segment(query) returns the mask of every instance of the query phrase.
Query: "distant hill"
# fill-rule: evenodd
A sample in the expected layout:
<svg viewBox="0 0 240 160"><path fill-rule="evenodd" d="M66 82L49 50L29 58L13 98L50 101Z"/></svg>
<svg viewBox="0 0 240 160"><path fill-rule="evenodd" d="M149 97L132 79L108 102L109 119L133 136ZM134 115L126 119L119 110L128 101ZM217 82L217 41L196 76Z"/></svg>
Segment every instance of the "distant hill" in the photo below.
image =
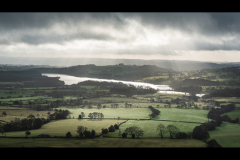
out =
<svg viewBox="0 0 240 160"><path fill-rule="evenodd" d="M0 64L29 64L40 65L61 66L70 66L81 65L94 64L97 66L115 65L121 63L125 64L126 65L155 65L159 67L172 69L176 71L183 71L207 69L222 68L234 66L239 66L240 62L228 63L220 63L192 61L188 61L166 60L151 60L129 59L114 59L92 58L91 59L85 58L35 58L29 57L31 58L17 57L0 57Z"/></svg>
<svg viewBox="0 0 240 160"><path fill-rule="evenodd" d="M78 77L85 77L98 78L107 79L128 80L137 80L145 77L154 76L158 74L169 72L174 72L173 70L169 69L162 68L152 65L144 65L140 66L134 65L125 65L121 64L117 65L99 66L93 65L94 64L90 65L81 65L68 67L56 68L38 68L32 69L30 70L37 71L38 71L42 73L53 73L66 74Z"/></svg>

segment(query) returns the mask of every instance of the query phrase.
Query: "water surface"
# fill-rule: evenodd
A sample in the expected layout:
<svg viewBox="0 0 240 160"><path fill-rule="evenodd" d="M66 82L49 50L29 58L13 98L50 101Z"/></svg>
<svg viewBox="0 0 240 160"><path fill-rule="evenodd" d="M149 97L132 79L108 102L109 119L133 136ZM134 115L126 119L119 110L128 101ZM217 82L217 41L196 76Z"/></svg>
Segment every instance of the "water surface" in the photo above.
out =
<svg viewBox="0 0 240 160"><path fill-rule="evenodd" d="M76 83L86 81L90 80L92 81L107 82L113 82L118 83L120 82L125 84L137 86L141 86L144 88L150 88L148 87L158 90L158 93L173 94L180 94L189 95L189 93L183 92L179 92L175 91L168 85L155 85L150 83L140 82L126 81L110 79L100 79L96 78L82 77L78 77L62 74L43 73L42 73L43 76L54 77L60 77L60 80L65 82L66 85L78 84ZM196 96L202 97L205 94L196 94Z"/></svg>

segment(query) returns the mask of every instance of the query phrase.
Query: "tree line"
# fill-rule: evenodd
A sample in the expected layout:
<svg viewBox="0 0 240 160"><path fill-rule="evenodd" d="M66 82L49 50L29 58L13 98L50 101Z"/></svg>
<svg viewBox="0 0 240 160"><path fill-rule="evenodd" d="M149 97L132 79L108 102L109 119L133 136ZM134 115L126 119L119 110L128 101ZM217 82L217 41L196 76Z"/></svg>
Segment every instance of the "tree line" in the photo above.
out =
<svg viewBox="0 0 240 160"><path fill-rule="evenodd" d="M20 118L16 118L13 120L9 122L7 122L3 124L1 124L0 129L3 132L15 131L28 130L33 129L37 129L41 128L42 125L47 123L51 121L52 120L62 119L66 119L67 117L70 113L68 110L60 110L62 109L58 110L54 113L52 114L51 115L49 111L48 113L48 117L47 119L43 118L37 118L33 115L31 114L26 118L20 120ZM6 112L2 114L5 115L6 115Z"/></svg>
<svg viewBox="0 0 240 160"><path fill-rule="evenodd" d="M148 106L148 107L152 112L152 114L149 114L150 118L154 118L155 117L161 113L162 112L156 109L151 106Z"/></svg>
<svg viewBox="0 0 240 160"><path fill-rule="evenodd" d="M222 89L218 89L211 92L207 95L205 95L201 98L205 98L220 97L239 97L240 95L240 88L234 88L236 89L232 88L226 88Z"/></svg>

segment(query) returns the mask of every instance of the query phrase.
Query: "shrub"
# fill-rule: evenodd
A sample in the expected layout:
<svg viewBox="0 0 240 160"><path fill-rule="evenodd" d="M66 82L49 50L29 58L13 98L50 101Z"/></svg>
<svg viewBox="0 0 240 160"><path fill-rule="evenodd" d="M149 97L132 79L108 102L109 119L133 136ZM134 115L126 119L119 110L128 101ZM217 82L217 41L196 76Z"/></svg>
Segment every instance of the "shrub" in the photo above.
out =
<svg viewBox="0 0 240 160"><path fill-rule="evenodd" d="M236 118L236 123L240 122L239 121L239 118Z"/></svg>
<svg viewBox="0 0 240 160"><path fill-rule="evenodd" d="M176 134L176 138L179 139L186 139L188 137L187 133L183 132L177 132Z"/></svg>
<svg viewBox="0 0 240 160"><path fill-rule="evenodd" d="M132 138L135 138L135 134L132 134Z"/></svg>
<svg viewBox="0 0 240 160"><path fill-rule="evenodd" d="M85 138L90 138L91 134L91 132L90 131L86 131L86 129L83 133L85 136Z"/></svg>
<svg viewBox="0 0 240 160"><path fill-rule="evenodd" d="M208 144L207 148L222 148L222 146L218 144L216 140L214 139L213 139L208 142L206 143Z"/></svg>
<svg viewBox="0 0 240 160"><path fill-rule="evenodd" d="M108 129L102 129L102 134L108 134Z"/></svg>
<svg viewBox="0 0 240 160"><path fill-rule="evenodd" d="M95 136L95 130L92 130L91 134L91 138L94 138Z"/></svg>
<svg viewBox="0 0 240 160"><path fill-rule="evenodd" d="M125 132L122 134L122 138L127 138L127 134Z"/></svg>
<svg viewBox="0 0 240 160"><path fill-rule="evenodd" d="M192 132L188 132L187 134L187 138L191 139L192 137Z"/></svg>
<svg viewBox="0 0 240 160"><path fill-rule="evenodd" d="M66 135L67 138L71 138L72 137L71 132L67 132Z"/></svg>
<svg viewBox="0 0 240 160"><path fill-rule="evenodd" d="M115 129L113 125L112 125L108 128L109 130L109 132L115 132Z"/></svg>
<svg viewBox="0 0 240 160"><path fill-rule="evenodd" d="M119 129L119 125L115 124L114 127L115 129Z"/></svg>
<svg viewBox="0 0 240 160"><path fill-rule="evenodd" d="M204 132L202 127L200 126L196 126L193 130L192 136L194 139L198 139L202 140L203 138L202 133L203 135L203 131Z"/></svg>

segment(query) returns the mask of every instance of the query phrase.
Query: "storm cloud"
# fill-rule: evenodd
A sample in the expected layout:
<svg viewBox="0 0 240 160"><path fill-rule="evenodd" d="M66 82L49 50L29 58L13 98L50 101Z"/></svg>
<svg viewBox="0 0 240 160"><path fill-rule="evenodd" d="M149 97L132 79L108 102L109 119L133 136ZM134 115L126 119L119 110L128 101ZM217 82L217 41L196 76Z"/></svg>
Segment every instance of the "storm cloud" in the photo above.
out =
<svg viewBox="0 0 240 160"><path fill-rule="evenodd" d="M154 55L158 56L163 55L176 55L181 56L184 51L188 52L193 51L207 51L211 52L221 50L221 51L240 51L240 13L148 13L72 13L0 13L0 56L8 56L12 55L21 56L45 57L46 55L51 56L62 56L67 54L71 56L96 56L115 54L116 55Z"/></svg>

